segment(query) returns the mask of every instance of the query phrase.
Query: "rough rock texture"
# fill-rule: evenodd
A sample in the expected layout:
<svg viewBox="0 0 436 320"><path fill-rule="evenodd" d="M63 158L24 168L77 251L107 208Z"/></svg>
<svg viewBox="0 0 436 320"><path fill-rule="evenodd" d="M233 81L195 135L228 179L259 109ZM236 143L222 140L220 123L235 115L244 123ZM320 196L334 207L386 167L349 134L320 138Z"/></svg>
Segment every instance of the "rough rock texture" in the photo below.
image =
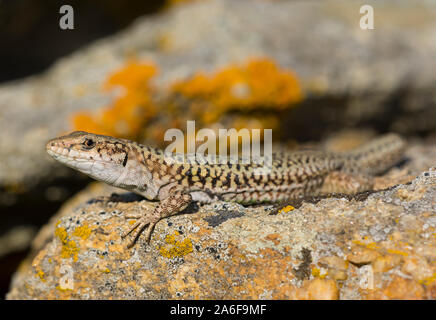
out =
<svg viewBox="0 0 436 320"><path fill-rule="evenodd" d="M331 132L343 127L362 126L379 131L394 131L406 133L430 133L436 129L434 58L436 54L436 4L429 1L365 1L375 8L375 31L363 31L358 27L360 2L345 1L313 1L209 0L176 7L152 17L141 19L125 31L95 43L59 61L44 74L0 86L0 212L5 213L0 242L5 246L0 255L23 249L30 238L32 227L11 228L36 216L38 209L48 215L47 203L60 202L83 182L76 173L48 159L44 146L49 138L71 130L71 116L80 110L95 110L109 105L116 94L102 91L101 87L109 74L118 69L132 56L155 63L160 70L154 84L164 93L168 84L202 70L211 71L235 62L245 62L249 56L268 56L281 66L295 71L301 81L306 100L288 116L289 137L315 139L325 136L324 130ZM388 203L389 193L377 193L366 199L347 200L327 199L275 216L268 215L263 207L251 208L222 204L201 208L198 214L174 217L159 224L155 238L148 247L143 242L132 250L125 250L118 235L126 226L122 216L126 213L154 205L130 196L106 197L115 190L99 186L86 189L76 198L67 203L61 211L38 235L33 244L33 253L17 272L9 298L59 297L102 298L106 292L112 297L210 297L312 297L326 288L324 297L371 297L352 284L368 265L377 270L375 259L359 268L362 258L347 258L353 245L369 248L383 256L393 256L392 269L381 272L382 280L374 273L377 297L396 297L384 291L391 283L396 294L417 292L419 297L434 297L432 261L425 252L422 235L435 227L430 223L420 225L434 209L424 212L432 192L431 177L424 177L391 196L397 203ZM419 142L413 146L408 155L413 161L403 170L394 170L376 181L379 189L408 181L415 175L434 165L435 151ZM59 285L62 264L73 266L75 284L74 291L64 290ZM404 239L406 256L387 251L395 240L395 229ZM394 240L375 238L368 229L388 225ZM413 231L408 231L393 218L411 215ZM316 235L330 234L333 242L325 244ZM408 257L425 270L413 273L413 264ZM265 270L271 270L272 278L264 279ZM183 234L175 235L176 227L182 226ZM408 190L413 186L425 193L419 200L420 191ZM85 202L106 195L100 201ZM345 229L337 236L338 225ZM416 276L430 273L430 278ZM381 248L373 248L372 240ZM338 271L331 271L330 262Z"/></svg>
<svg viewBox="0 0 436 320"><path fill-rule="evenodd" d="M425 171L413 178L415 172L434 163L436 156L436 143L431 145L412 145L408 152L409 161L400 168L395 168L377 180L377 188L389 188L353 198L331 197L313 203L305 202L299 208L274 214L278 210L271 206L244 207L237 204L219 202L202 206L192 205L184 213L159 222L149 245L141 239L133 249L127 249L120 236L131 222L125 220L124 215L152 209L156 204L128 193L111 194L114 189L100 184L93 185L69 202L37 237L34 243L34 253L24 262L16 273L7 298L14 299L253 299L436 299L436 168ZM408 180L412 182L394 185Z"/></svg>
<svg viewBox="0 0 436 320"><path fill-rule="evenodd" d="M328 124L334 126L363 122L405 132L426 132L436 128L434 57L436 53L436 4L431 2L411 1L366 1L374 6L376 19L375 31L363 31L358 27L360 2L338 1L255 1L210 0L179 6L158 15L138 20L132 27L112 37L97 42L89 47L59 61L45 74L0 86L0 187L20 184L26 188L65 172L58 169L52 171L54 163L46 161L44 146L46 140L71 129L70 116L75 111L105 107L114 96L101 91L101 86L108 74L116 70L131 56L151 60L159 66L160 74L156 80L158 86L164 86L174 80L188 76L200 70L214 70L231 62L244 61L251 56L267 56L273 58L282 66L296 71L314 108L304 106L291 118L290 135L294 137L305 132L300 126L328 119ZM316 132L327 126L320 122Z"/></svg>

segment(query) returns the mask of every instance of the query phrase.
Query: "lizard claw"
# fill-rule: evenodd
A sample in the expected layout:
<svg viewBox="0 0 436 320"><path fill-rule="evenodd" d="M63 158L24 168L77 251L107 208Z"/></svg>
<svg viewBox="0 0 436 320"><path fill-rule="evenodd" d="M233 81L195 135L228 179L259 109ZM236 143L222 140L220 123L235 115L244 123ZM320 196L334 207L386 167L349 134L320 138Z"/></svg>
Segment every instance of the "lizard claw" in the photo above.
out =
<svg viewBox="0 0 436 320"><path fill-rule="evenodd" d="M137 213L130 213L132 214L128 214L124 215L124 218L127 219L141 219L143 216L143 214Z"/></svg>
<svg viewBox="0 0 436 320"><path fill-rule="evenodd" d="M136 242L145 229L145 233L146 241L149 242L153 231L155 226L159 220L160 219L156 219L152 216L142 216L139 221L138 221L131 227L125 232L121 235L121 238L125 238L130 234L134 231L134 233L131 239L128 243L127 247L129 248L133 247Z"/></svg>
<svg viewBox="0 0 436 320"><path fill-rule="evenodd" d="M145 229L145 237L147 242L149 242L153 231L156 224L163 218L167 217L183 210L192 200L191 194L184 194L180 192L174 192L173 194L161 201L159 205L155 208L153 212L146 213L140 216L139 220L132 225L127 231L122 234L122 238L126 237L133 232L132 240L127 244L130 249L135 243ZM137 218L137 214L126 215L126 218Z"/></svg>

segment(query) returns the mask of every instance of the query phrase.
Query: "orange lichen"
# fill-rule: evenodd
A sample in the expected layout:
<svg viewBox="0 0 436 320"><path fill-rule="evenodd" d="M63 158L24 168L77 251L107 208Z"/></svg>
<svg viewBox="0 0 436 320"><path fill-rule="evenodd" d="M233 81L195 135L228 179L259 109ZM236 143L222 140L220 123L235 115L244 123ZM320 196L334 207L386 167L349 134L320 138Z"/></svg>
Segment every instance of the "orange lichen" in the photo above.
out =
<svg viewBox="0 0 436 320"><path fill-rule="evenodd" d="M289 205L288 206L281 208L278 212L278 214L285 213L287 213L294 210L295 208L293 206Z"/></svg>
<svg viewBox="0 0 436 320"><path fill-rule="evenodd" d="M274 136L278 136L282 113L293 107L304 98L297 78L291 71L282 69L272 60L265 58L247 60L246 64L234 64L210 74L199 72L195 74L190 78L178 81L172 84L169 89L169 104L177 105L179 110L174 113L179 122L184 123L188 120L195 119L197 128L205 127L214 128L257 129L261 130L261 139L263 139L263 129L273 129Z"/></svg>
<svg viewBox="0 0 436 320"><path fill-rule="evenodd" d="M150 63L142 63L134 60L130 61L120 70L111 75L103 87L110 90L117 86L123 89L113 103L98 113L82 112L76 114L73 119L74 129L109 135L134 139L146 139L161 147L164 146L164 133L169 128L185 129L187 120L196 120L196 130L206 127L216 130L220 128L251 129L280 129L281 112L293 107L302 100L302 92L296 77L291 71L282 69L272 60L265 58L260 59L251 59L244 64L234 64L208 75L200 72L189 78L174 82L166 88L156 88L152 86L151 80L157 71L157 67Z"/></svg>
<svg viewBox="0 0 436 320"><path fill-rule="evenodd" d="M278 67L274 61L266 59L254 59L243 65L232 65L220 71L213 75L207 75L201 72L196 74L190 79L178 82L173 85L172 90L187 98L198 101L198 104L193 104L191 108L194 114L198 113L205 122L216 121L222 114L234 109L247 111L260 108L271 109L276 111L283 110L302 100L302 93L296 77L292 72L283 70ZM203 110L205 106L208 110Z"/></svg>
<svg viewBox="0 0 436 320"><path fill-rule="evenodd" d="M112 105L106 108L101 112L97 114L93 114L86 112L77 113L73 119L73 125L76 130L81 130L120 137L132 138L137 136L147 120L153 117L157 111L151 100L151 87L149 81L157 72L157 68L152 64L146 63L142 63L132 60L125 67L111 75L104 85L104 89L110 90L117 86L123 89L119 97L114 101Z"/></svg>

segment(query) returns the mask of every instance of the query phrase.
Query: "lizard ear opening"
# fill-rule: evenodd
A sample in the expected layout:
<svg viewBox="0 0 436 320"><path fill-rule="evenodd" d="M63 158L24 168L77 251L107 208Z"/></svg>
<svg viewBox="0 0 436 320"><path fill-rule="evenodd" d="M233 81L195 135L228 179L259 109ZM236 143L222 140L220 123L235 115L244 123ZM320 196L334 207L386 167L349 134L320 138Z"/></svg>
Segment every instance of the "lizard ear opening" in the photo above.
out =
<svg viewBox="0 0 436 320"><path fill-rule="evenodd" d="M122 164L124 168L126 166L128 159L128 154L126 153L125 157Z"/></svg>

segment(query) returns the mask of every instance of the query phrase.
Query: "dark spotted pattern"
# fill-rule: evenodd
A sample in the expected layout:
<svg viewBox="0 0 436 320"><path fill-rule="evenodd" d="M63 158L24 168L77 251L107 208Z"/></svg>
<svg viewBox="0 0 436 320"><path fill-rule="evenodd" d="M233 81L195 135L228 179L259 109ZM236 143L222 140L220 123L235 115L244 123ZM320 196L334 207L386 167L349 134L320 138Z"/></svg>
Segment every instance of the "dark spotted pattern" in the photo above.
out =
<svg viewBox="0 0 436 320"><path fill-rule="evenodd" d="M131 245L145 229L147 239L149 239L154 226L160 219L181 212L192 200L192 194L202 193L218 199L246 204L283 201L326 193L355 193L370 189L373 185L369 176L381 173L400 160L405 147L404 141L397 135L389 134L348 153L334 154L318 151L304 151L276 154L272 156L270 169L259 174L260 165L255 163L245 164L241 162L220 164L204 163L197 159L181 164L168 161L163 151L146 146L127 140L81 132L75 132L69 135L51 140L47 145L47 150L60 147L73 151L70 162L85 157L94 161L108 161L133 171L138 190L155 189L160 202L153 213L145 213L125 235L136 229ZM124 181L117 179L113 186L126 187Z"/></svg>

